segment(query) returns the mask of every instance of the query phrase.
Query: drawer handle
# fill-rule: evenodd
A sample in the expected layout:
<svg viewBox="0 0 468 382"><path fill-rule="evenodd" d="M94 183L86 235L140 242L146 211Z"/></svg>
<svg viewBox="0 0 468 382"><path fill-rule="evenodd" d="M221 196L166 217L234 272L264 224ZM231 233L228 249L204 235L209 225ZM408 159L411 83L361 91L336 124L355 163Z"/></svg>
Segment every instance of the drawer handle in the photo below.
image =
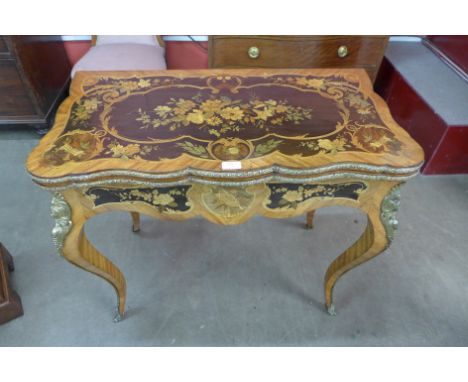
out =
<svg viewBox="0 0 468 382"><path fill-rule="evenodd" d="M258 47L254 46L253 46L248 49L248 56L253 59L257 59L260 55L260 51Z"/></svg>
<svg viewBox="0 0 468 382"><path fill-rule="evenodd" d="M343 45L338 48L337 53L340 58L343 58L347 56L348 54L348 49L346 45Z"/></svg>

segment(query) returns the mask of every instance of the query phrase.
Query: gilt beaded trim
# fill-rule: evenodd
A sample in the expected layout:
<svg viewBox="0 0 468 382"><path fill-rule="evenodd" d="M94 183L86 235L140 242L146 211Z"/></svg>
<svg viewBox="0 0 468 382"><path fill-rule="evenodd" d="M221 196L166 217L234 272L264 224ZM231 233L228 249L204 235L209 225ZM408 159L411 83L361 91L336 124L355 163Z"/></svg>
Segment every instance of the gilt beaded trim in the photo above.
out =
<svg viewBox="0 0 468 382"><path fill-rule="evenodd" d="M73 188L83 188L107 185L135 185L149 187L168 187L191 184L200 184L231 187L238 187L247 186L265 183L280 182L296 183L297 184L322 181L344 179L376 180L389 181L405 181L419 174L415 173L405 176L375 175L352 173L337 173L319 176L302 178L292 178L275 175L257 179L233 182L234 181L219 181L196 178L189 177L178 181L168 182L154 182L145 180L123 179L109 179L86 182L72 182L64 186L54 187L38 184L43 188L50 190L60 191Z"/></svg>
<svg viewBox="0 0 468 382"><path fill-rule="evenodd" d="M382 173L403 175L412 174L406 178L399 176L396 179L407 179L415 175L422 164L413 167L397 168L389 166L377 166L364 164L348 163L339 163L312 169L294 169L277 166L272 166L269 168L234 172L208 171L188 168L183 170L170 173L153 174L128 170L111 170L82 175L73 175L57 178L44 178L33 176L31 178L43 185L71 182L70 184L56 189L65 189L77 186L75 182L83 183L97 178L111 176L126 176L143 179L138 183L146 182L153 179L160 179L175 178L184 176L189 177L181 181L162 184L185 184L189 181L215 185L229 183L222 181L209 181L193 178L191 176L215 177L228 179L231 178L246 178L270 174L301 175L313 175L336 170L360 170L382 174L378 175L357 174L358 177L367 176L365 179L385 180L396 180L390 175L383 175ZM251 181L245 181L235 182L235 185L257 184L263 182L265 178L252 181L256 183L246 183ZM341 174L332 174L341 177L346 176L346 172ZM129 181L117 180L121 184ZM369 178L368 176L375 176L379 178ZM279 175L273 175L273 177L279 177ZM302 178L298 183L303 182ZM357 177L355 173L353 177Z"/></svg>

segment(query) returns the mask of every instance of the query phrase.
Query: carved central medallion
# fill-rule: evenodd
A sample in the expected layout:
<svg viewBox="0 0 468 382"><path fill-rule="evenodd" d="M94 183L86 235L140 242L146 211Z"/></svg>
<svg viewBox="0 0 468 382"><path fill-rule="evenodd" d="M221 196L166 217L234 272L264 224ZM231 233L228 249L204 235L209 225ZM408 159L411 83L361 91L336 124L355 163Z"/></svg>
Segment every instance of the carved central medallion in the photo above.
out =
<svg viewBox="0 0 468 382"><path fill-rule="evenodd" d="M244 189L228 187L206 187L201 196L203 202L208 209L214 214L229 218L244 213L251 205L254 200L255 195L252 193Z"/></svg>

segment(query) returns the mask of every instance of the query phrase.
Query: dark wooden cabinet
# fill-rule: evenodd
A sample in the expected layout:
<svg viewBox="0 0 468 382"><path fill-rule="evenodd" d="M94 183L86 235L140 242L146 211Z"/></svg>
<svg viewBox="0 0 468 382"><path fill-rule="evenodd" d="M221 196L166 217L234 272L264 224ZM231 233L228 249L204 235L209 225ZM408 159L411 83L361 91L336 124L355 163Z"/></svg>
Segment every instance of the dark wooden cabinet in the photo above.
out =
<svg viewBox="0 0 468 382"><path fill-rule="evenodd" d="M9 53L8 46L6 43L5 36L0 36L0 55L8 54Z"/></svg>
<svg viewBox="0 0 468 382"><path fill-rule="evenodd" d="M32 125L39 128L45 128L49 123L55 110L67 89L71 68L65 48L60 36L0 36L0 127L4 125L23 124Z"/></svg>
<svg viewBox="0 0 468 382"><path fill-rule="evenodd" d="M22 315L23 315L23 309L20 297L11 287L8 273L14 270L13 258L2 244L0 242L0 324L2 324Z"/></svg>
<svg viewBox="0 0 468 382"><path fill-rule="evenodd" d="M365 68L373 82L383 58L388 39L386 36L260 36L210 36L209 43L209 64L211 68L239 68L248 67L271 68Z"/></svg>

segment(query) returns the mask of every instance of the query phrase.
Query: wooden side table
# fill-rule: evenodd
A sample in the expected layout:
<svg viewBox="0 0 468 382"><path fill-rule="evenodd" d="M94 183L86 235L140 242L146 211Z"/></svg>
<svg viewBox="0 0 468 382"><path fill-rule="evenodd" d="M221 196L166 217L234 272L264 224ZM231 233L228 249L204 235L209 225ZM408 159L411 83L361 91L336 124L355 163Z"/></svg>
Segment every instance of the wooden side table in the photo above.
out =
<svg viewBox="0 0 468 382"><path fill-rule="evenodd" d="M18 294L13 290L11 288L9 281L9 272L13 272L14 268L13 258L3 245L0 242L0 324L7 322L19 316L23 315L23 310L21 300Z"/></svg>
<svg viewBox="0 0 468 382"><path fill-rule="evenodd" d="M383 100L373 92L371 82L364 69L269 69L135 72L78 72L72 83L70 96L60 107L54 127L28 157L27 168L36 184L53 192L52 213L56 223L52 233L59 253L72 263L107 280L116 290L118 298L117 321L125 313L126 283L123 273L87 241L83 228L89 218L108 211L121 210L132 213L134 231L139 230L139 213L163 219L180 220L201 216L216 224L241 224L257 214L276 219L308 214L307 226L312 227L312 212L323 206L344 205L362 209L368 216L368 225L359 240L332 262L325 276L325 303L329 313L334 314L332 293L335 283L344 273L384 251L392 241L397 225L396 214L399 204L399 185L417 174L423 160L422 150L392 118Z"/></svg>

